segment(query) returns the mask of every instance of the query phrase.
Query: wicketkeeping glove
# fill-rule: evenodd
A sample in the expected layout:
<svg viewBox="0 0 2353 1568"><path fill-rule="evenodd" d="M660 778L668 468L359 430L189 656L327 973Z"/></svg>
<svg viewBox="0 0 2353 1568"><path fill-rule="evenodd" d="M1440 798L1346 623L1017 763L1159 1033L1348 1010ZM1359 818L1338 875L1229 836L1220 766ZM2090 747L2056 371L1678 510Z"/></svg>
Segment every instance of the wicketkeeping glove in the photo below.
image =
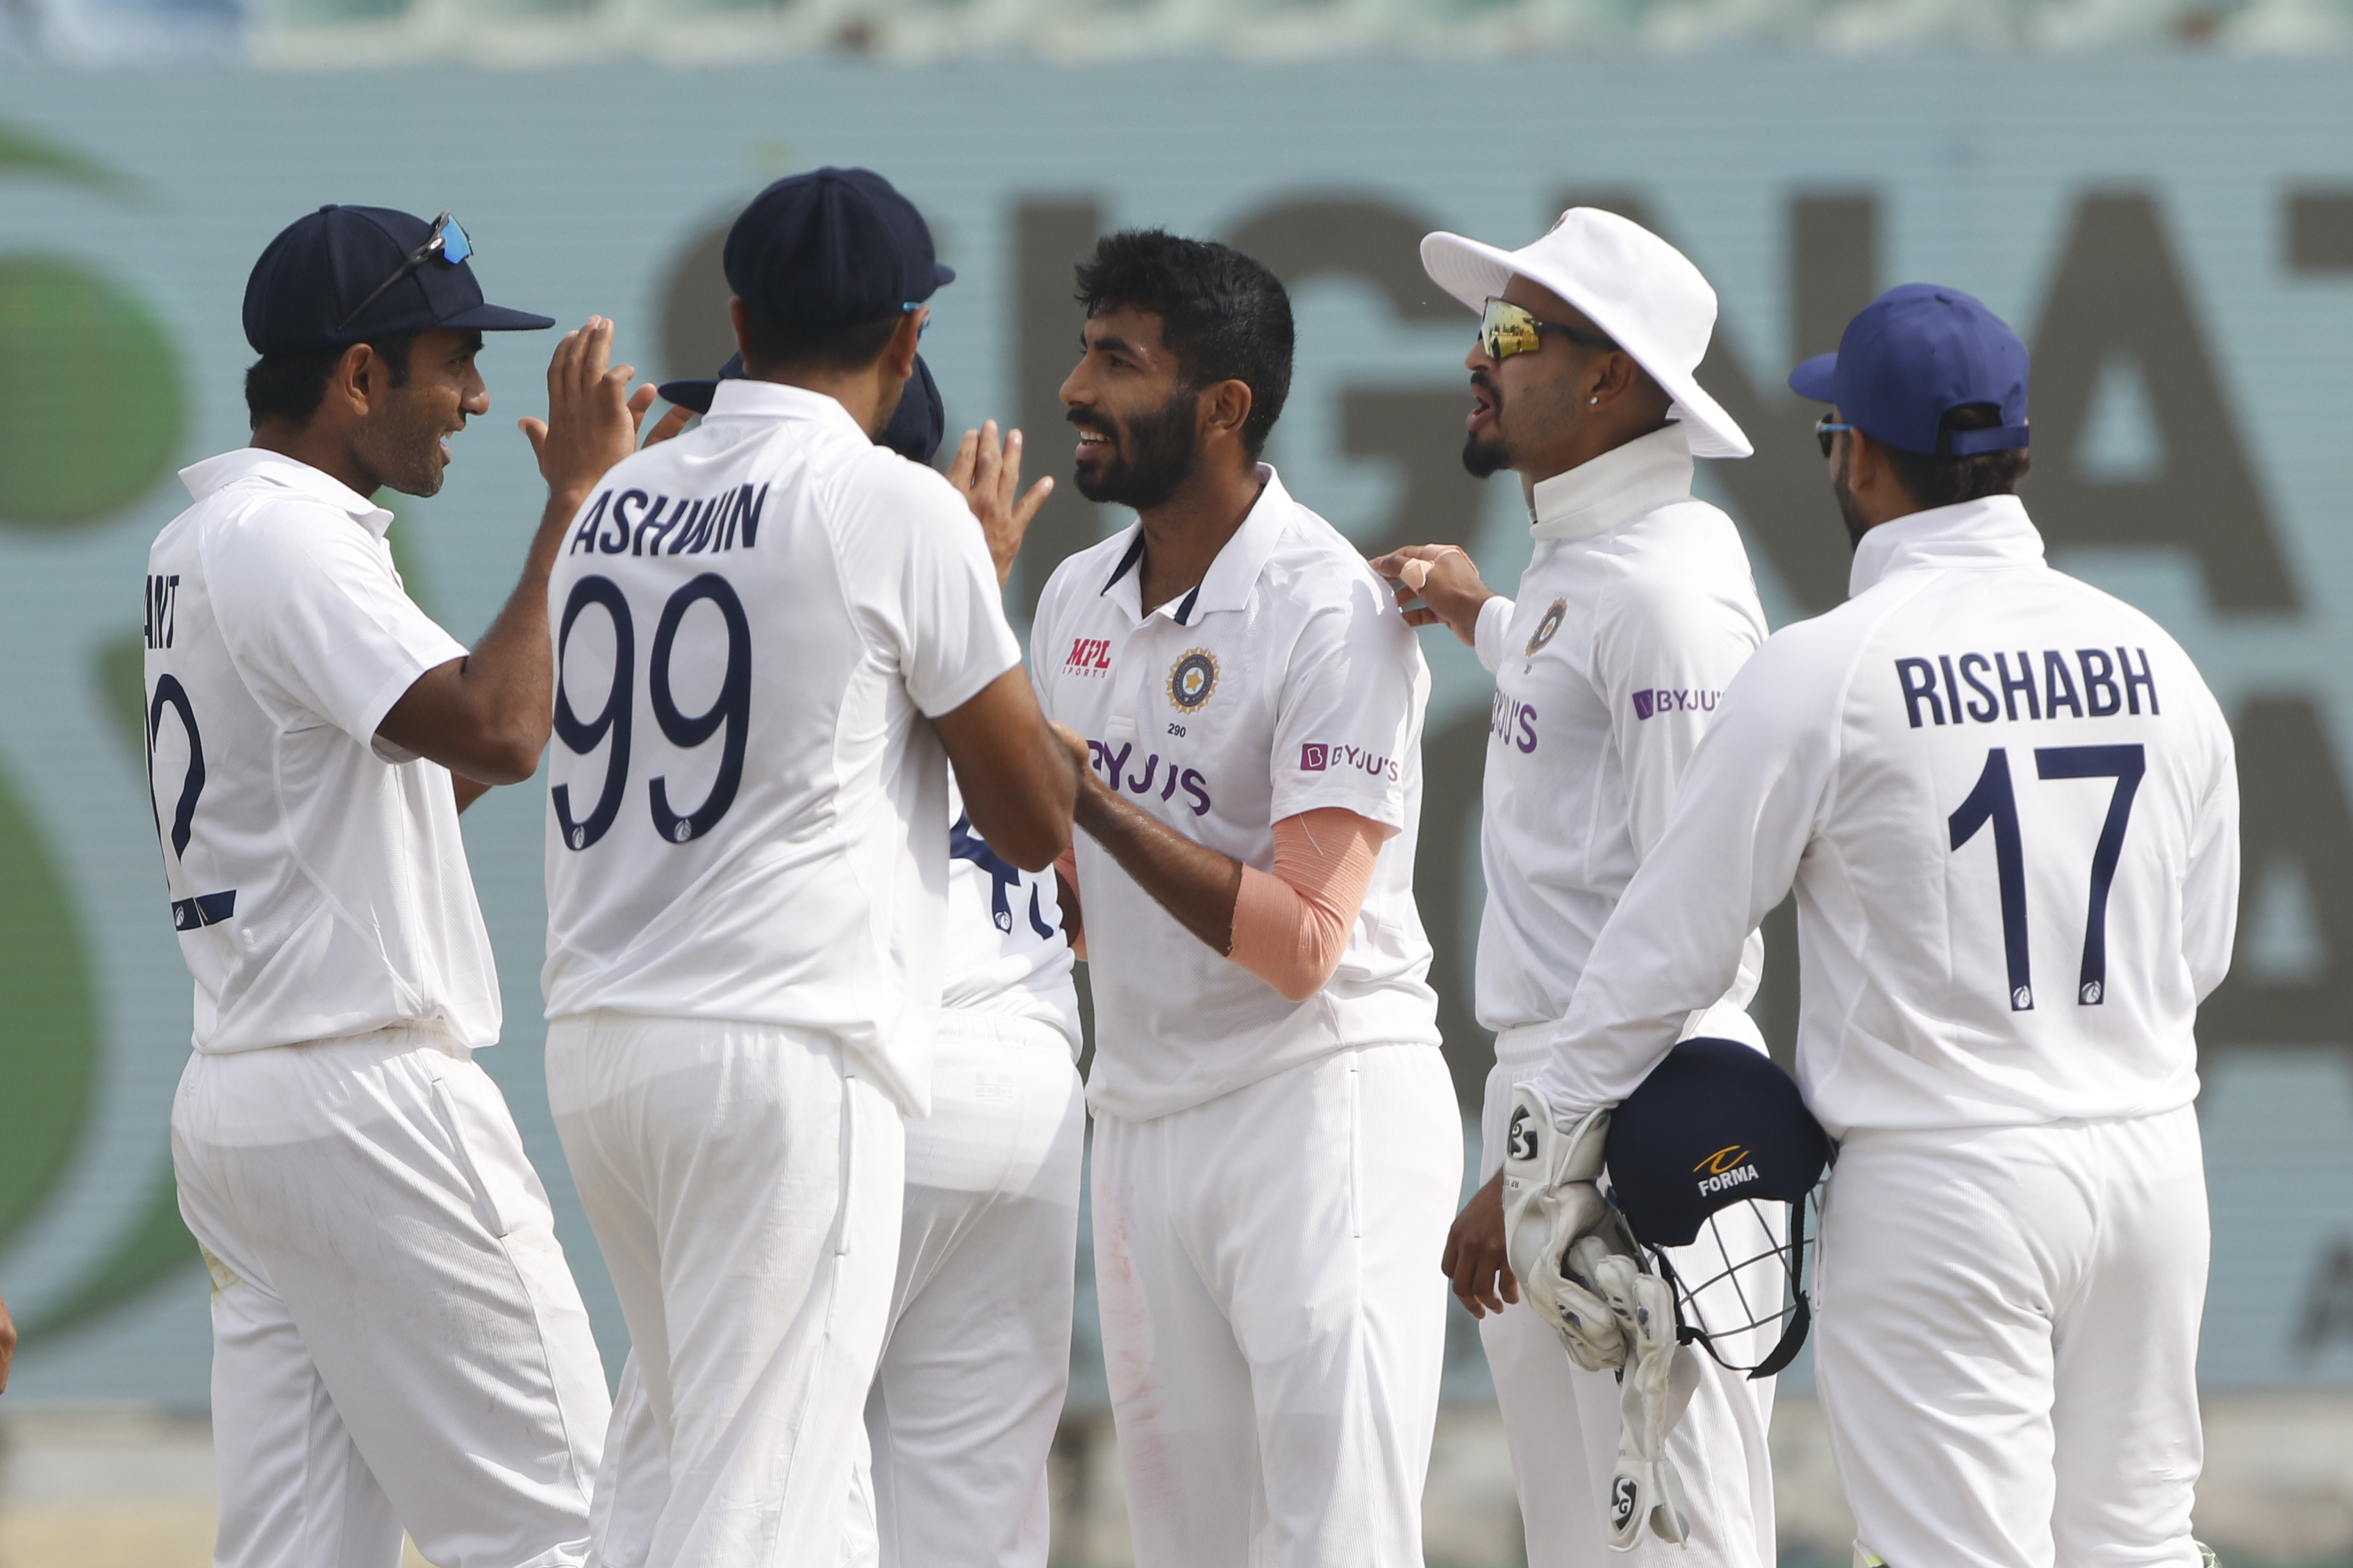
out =
<svg viewBox="0 0 2353 1568"><path fill-rule="evenodd" d="M1667 1280L1643 1270L1638 1259L1621 1254L1595 1258L1589 1277L1615 1315L1629 1348L1621 1382L1621 1427L1620 1450L1611 1482L1609 1546L1618 1551L1632 1550L1646 1526L1663 1539L1681 1545L1689 1535L1689 1512L1679 1474L1665 1449L1668 1436L1690 1391L1672 1389L1672 1372L1678 1346L1673 1288Z"/></svg>
<svg viewBox="0 0 2353 1568"><path fill-rule="evenodd" d="M1598 1187L1609 1115L1608 1109L1594 1110L1566 1134L1556 1129L1546 1097L1532 1084L1514 1088L1504 1164L1504 1201L1507 1257L1526 1303L1556 1329L1573 1362L1589 1371L1610 1369L1625 1364L1629 1341L1617 1315L1580 1274L1571 1251L1609 1215Z"/></svg>

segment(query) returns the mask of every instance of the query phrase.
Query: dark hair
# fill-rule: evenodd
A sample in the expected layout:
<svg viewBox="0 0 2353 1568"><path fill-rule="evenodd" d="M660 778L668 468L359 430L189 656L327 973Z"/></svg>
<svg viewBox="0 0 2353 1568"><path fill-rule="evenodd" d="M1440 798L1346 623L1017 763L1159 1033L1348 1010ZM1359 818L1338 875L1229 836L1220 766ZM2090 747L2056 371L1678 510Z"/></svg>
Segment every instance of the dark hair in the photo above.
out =
<svg viewBox="0 0 2353 1568"><path fill-rule="evenodd" d="M1892 470L1906 494L1923 510L1953 505L1994 495L2011 494L2031 468L2028 448L2010 448L1959 457L1917 454L1880 443ZM1945 438L1958 432L1997 428L2003 423L1998 406L1989 402L1958 405L1946 412L1940 424L1940 447L1948 444Z"/></svg>
<svg viewBox="0 0 2353 1568"><path fill-rule="evenodd" d="M1250 456L1258 457L1287 399L1293 367L1294 330L1288 295L1279 279L1260 261L1221 244L1187 239L1155 229L1124 231L1102 237L1090 259L1077 266L1077 299L1091 317L1124 306L1159 317L1163 340L1176 358L1185 388L1195 391L1223 380L1240 380L1250 389L1251 408L1241 435Z"/></svg>
<svg viewBox="0 0 2353 1568"><path fill-rule="evenodd" d="M747 363L762 371L806 371L852 373L873 364L885 350L904 315L899 314L848 326L813 328L771 317L747 300L744 346Z"/></svg>
<svg viewBox="0 0 2353 1568"><path fill-rule="evenodd" d="M329 378L351 345L343 345L292 354L265 354L249 366L245 377L245 396L248 410L249 428L257 430L265 420L284 420L299 426L307 424L323 402ZM389 369L391 387L398 388L407 384L415 333L387 337L370 345Z"/></svg>

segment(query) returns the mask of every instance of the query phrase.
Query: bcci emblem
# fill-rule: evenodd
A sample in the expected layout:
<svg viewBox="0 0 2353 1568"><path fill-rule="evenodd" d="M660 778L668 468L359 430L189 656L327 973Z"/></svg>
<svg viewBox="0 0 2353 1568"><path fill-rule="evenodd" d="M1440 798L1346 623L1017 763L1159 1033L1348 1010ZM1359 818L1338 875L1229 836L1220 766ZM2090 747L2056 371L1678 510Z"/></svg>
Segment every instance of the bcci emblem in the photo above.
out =
<svg viewBox="0 0 2353 1568"><path fill-rule="evenodd" d="M1219 667L1213 656L1207 649L1196 648L1187 651L1172 668L1168 678L1167 693L1171 704L1180 711L1192 712L1203 705L1214 692L1219 675Z"/></svg>
<svg viewBox="0 0 2353 1568"><path fill-rule="evenodd" d="M1548 607L1526 645L1525 651L1528 656L1533 656L1547 645L1558 630L1565 617L1566 610L1566 599L1556 599Z"/></svg>

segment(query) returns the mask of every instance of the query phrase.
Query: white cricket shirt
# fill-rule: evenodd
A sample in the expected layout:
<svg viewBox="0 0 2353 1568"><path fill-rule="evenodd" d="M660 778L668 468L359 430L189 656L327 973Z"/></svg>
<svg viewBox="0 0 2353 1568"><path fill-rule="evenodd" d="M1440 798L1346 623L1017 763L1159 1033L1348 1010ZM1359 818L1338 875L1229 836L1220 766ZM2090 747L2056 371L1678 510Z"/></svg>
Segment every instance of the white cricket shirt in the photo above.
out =
<svg viewBox="0 0 2353 1568"><path fill-rule="evenodd" d="M364 1033L401 1023L436 1023L469 1048L495 1044L501 1019L493 959L471 882L448 770L375 739L383 716L423 673L467 652L407 597L383 537L393 515L316 468L278 454L245 447L182 470L195 503L163 530L150 551L144 618L149 778L174 927L195 983L195 1048L223 1054Z"/></svg>
<svg viewBox="0 0 2353 1568"><path fill-rule="evenodd" d="M776 1024L833 1034L912 1114L928 1108L931 1029L940 996L948 821L945 757L923 717L953 711L1019 661L983 536L964 501L940 475L878 447L832 397L748 378L723 383L701 427L617 464L576 517L549 585L559 676L547 817L548 953L543 978L551 1018L595 1010Z"/></svg>
<svg viewBox="0 0 2353 1568"><path fill-rule="evenodd" d="M2231 736L2219 708L2186 654L2146 615L2046 565L2040 537L2014 496L1913 513L1869 531L1857 552L1846 605L1775 635L1735 679L1693 760L1666 831L1632 881L1591 956L1541 1081L1557 1114L1622 1099L1671 1047L1686 1015L1729 983L1745 933L1795 885L1802 959L1798 1078L1812 1110L1835 1137L1854 1131L2015 1125L2167 1112L2196 1095L2194 1012L2228 969L2238 898L2237 793Z"/></svg>
<svg viewBox="0 0 2353 1568"><path fill-rule="evenodd" d="M941 1003L944 1008L1028 1018L1054 1028L1068 1039L1074 1061L1082 1048L1082 1029L1073 976L1075 958L1062 930L1054 872L1028 873L996 854L973 828L951 776L945 975Z"/></svg>
<svg viewBox="0 0 2353 1568"><path fill-rule="evenodd" d="M1290 498L1271 468L1261 465L1262 494L1194 591L1150 610L1140 604L1141 522L1062 563L1042 593L1032 631L1031 673L1046 713L1087 738L1095 773L1134 804L1185 836L1271 874L1273 822L1321 807L1340 807L1397 830L1381 847L1364 903L1335 975L1314 997L1293 1004L1187 932L1087 834L1078 834L1077 865L1097 1031L1089 1100L1098 1111L1134 1121L1170 1114L1352 1045L1438 1042L1434 994L1425 981L1430 956L1410 889L1420 803L1419 745L1430 679L1419 647L1385 584L1335 528Z"/></svg>
<svg viewBox="0 0 2353 1568"><path fill-rule="evenodd" d="M1497 1060L1511 1070L1542 1060L1552 1027L1566 1013L1593 944L1642 858L1660 837L1688 762L1733 677L1767 636L1745 549L1729 517L1691 496L1694 465L1683 427L1676 423L1532 487L1534 552L1514 601L1499 597L1482 607L1476 632L1479 658L1496 676L1484 775L1481 850L1487 892L1477 953L1476 998L1479 1021L1498 1033ZM1692 1031L1763 1044L1746 1011L1761 971L1761 941L1753 938L1737 980Z"/></svg>

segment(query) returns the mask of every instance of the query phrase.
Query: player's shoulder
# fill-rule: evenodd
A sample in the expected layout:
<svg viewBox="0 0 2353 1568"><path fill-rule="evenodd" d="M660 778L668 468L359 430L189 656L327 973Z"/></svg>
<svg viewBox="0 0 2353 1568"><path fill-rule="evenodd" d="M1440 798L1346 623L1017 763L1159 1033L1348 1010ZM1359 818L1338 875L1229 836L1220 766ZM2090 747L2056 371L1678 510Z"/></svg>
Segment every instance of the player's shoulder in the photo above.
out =
<svg viewBox="0 0 2353 1568"><path fill-rule="evenodd" d="M1742 626L1761 637L1764 619L1748 558L1736 524L1720 509L1701 500L1685 500L1660 506L1621 534L1616 549L1598 554L1592 563L1599 577L1597 618L1672 630L1719 622Z"/></svg>
<svg viewBox="0 0 2353 1568"><path fill-rule="evenodd" d="M1365 556L1341 531L1311 508L1292 500L1274 533L1252 589L1276 608L1301 618L1337 615L1376 622L1386 620L1409 636L1390 586L1373 571Z"/></svg>
<svg viewBox="0 0 2353 1568"><path fill-rule="evenodd" d="M969 530L976 526L968 505L950 482L936 470L870 441L860 441L828 429L818 437L812 467L813 482L835 516L855 520L859 526L906 530L921 538L944 529Z"/></svg>

